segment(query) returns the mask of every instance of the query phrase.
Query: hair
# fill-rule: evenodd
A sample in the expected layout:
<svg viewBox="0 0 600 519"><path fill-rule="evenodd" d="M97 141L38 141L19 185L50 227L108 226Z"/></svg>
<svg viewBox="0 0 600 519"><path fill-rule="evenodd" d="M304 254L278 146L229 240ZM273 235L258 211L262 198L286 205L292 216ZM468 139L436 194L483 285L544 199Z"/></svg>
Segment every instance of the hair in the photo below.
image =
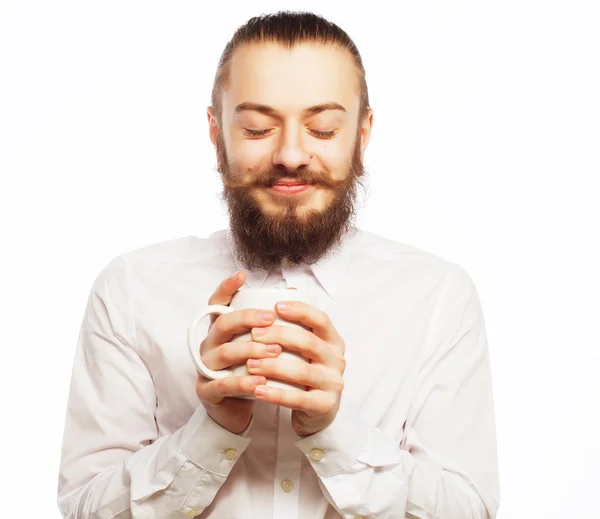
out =
<svg viewBox="0 0 600 519"><path fill-rule="evenodd" d="M366 115L369 109L369 100L365 69L358 49L346 32L337 25L316 14L308 12L280 11L272 14L265 14L252 18L237 29L232 38L227 44L219 60L212 91L211 100L218 121L220 122L222 113L221 92L229 80L231 60L236 49L244 44L267 43L278 43L288 50L298 44L305 43L335 44L348 51L356 66L358 74L360 99L359 114L359 120Z"/></svg>

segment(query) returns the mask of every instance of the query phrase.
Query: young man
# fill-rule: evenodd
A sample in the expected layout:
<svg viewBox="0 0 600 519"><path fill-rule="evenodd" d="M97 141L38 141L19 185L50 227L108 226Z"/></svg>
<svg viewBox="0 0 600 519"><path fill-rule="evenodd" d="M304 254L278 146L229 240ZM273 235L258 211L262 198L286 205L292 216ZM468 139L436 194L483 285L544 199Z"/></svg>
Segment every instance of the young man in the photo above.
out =
<svg viewBox="0 0 600 519"><path fill-rule="evenodd" d="M363 180L363 157L370 138L373 121L362 62L354 44L340 28L311 13L282 13L252 19L237 31L219 61L208 118L210 138L215 145L231 226L204 239L189 237L151 245L115 258L99 275L91 291L76 352L63 444L58 503L65 518L299 518L494 518L500 501L491 377L482 309L473 282L462 268L429 253L353 227L357 191ZM214 370L245 362L252 375L213 381L197 375L185 346L188 326L206 302L227 305L240 287L294 287L308 292L318 304L297 303L270 311L238 310L210 322L201 348L204 362ZM282 347L303 353L312 361L303 371L277 357ZM268 377L309 386L306 391L287 391L265 386ZM273 326L275 314L306 325L307 330ZM252 341L230 344L232 337L252 329ZM231 397L253 393L255 400Z"/></svg>

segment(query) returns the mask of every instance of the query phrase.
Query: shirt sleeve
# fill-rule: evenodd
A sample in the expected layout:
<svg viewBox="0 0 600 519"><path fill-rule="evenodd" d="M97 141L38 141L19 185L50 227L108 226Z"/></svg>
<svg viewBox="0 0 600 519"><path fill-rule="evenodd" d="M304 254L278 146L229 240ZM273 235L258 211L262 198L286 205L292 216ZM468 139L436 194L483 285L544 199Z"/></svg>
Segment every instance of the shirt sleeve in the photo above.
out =
<svg viewBox="0 0 600 519"><path fill-rule="evenodd" d="M96 280L89 296L76 349L69 392L58 480L58 506L64 517L69 519L164 518L187 516L194 517L210 504L232 469L251 441L246 435L251 425L240 435L231 433L214 422L200 404L185 424L173 434L159 437L155 420L156 394L151 374L135 348L130 288L128 284L127 264L117 257L105 267Z"/></svg>
<svg viewBox="0 0 600 519"><path fill-rule="evenodd" d="M392 438L392 434L363 422L357 409L352 409L342 401L340 411L331 425L316 434L301 439L295 443L314 468L324 495L343 518L398 519L495 519L499 505L500 495L491 373L485 327L479 298L471 279L461 267L454 265L444 284L434 310L429 336L426 340L412 404L405 426L405 433L399 445Z"/></svg>

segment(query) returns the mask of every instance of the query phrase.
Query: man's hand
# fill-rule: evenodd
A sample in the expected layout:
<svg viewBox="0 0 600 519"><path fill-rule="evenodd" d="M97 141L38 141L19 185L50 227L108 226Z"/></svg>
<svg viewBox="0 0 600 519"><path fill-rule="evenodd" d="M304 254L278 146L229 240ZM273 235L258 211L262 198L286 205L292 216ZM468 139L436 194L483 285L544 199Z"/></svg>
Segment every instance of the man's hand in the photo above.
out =
<svg viewBox="0 0 600 519"><path fill-rule="evenodd" d="M277 313L286 320L298 322L312 329L312 333L306 329L277 325L252 329L252 337L255 342L280 344L283 348L298 352L310 360L310 363L274 358L265 358L253 362L249 360L246 364L250 373L307 386L308 391L288 390L258 385L254 391L255 396L261 400L293 409L292 416L292 426L298 436L306 436L320 431L332 422L337 414L344 385L343 374L346 366L344 342L325 313L306 303L294 301L286 301L287 307L280 302L276 307Z"/></svg>
<svg viewBox="0 0 600 519"><path fill-rule="evenodd" d="M281 351L281 346L249 341L228 342L235 336L247 332L252 328L272 325L275 319L275 313L262 310L246 309L231 312L211 319L211 326L207 336L200 346L203 363L210 369L218 370L238 364L244 364L248 359L273 358L278 356ZM240 376L228 377L218 380L211 380L198 373L196 392L210 417L221 426L233 433L238 434L245 430L251 420L254 401L231 397L235 395L252 394L257 386L266 384L266 378L262 376ZM241 271L233 277L223 281L209 299L209 304L228 305L236 291L245 283L245 273Z"/></svg>

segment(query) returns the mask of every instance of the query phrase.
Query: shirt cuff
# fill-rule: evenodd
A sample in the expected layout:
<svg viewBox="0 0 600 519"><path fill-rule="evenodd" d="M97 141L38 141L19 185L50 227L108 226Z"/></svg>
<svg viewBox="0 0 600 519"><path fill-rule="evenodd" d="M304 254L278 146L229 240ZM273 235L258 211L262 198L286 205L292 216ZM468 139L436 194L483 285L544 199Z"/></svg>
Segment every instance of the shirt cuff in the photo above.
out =
<svg viewBox="0 0 600 519"><path fill-rule="evenodd" d="M245 430L239 434L232 433L215 422L208 414L202 404L196 410L186 425L181 451L189 460L208 471L226 477L251 442L251 438L246 437L254 421L254 416Z"/></svg>
<svg viewBox="0 0 600 519"><path fill-rule="evenodd" d="M332 423L317 433L310 435L295 442L296 447L304 454L313 467L318 476L325 477L342 470L360 457L369 448L369 427L356 412L352 412L348 407L341 407Z"/></svg>

